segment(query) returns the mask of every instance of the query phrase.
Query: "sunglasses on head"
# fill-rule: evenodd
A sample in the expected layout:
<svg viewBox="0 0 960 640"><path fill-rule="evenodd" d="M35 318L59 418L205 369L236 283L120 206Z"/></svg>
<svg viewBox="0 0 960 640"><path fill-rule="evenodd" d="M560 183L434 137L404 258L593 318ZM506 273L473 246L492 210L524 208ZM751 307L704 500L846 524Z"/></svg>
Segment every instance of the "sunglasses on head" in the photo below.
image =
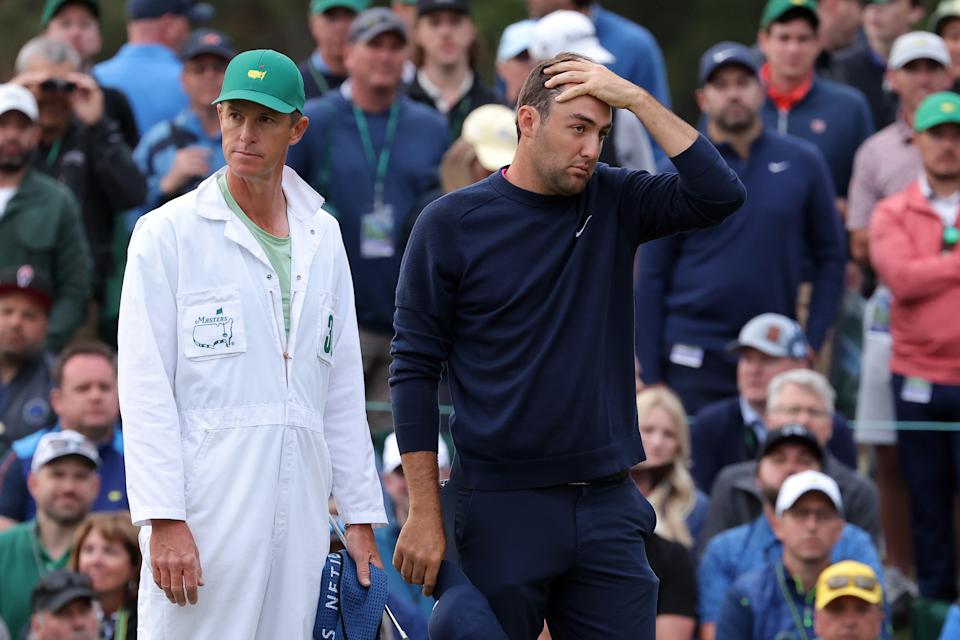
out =
<svg viewBox="0 0 960 640"><path fill-rule="evenodd" d="M77 89L76 83L62 79L52 78L44 81L39 85L41 92L48 93L60 92L65 93L71 93Z"/></svg>
<svg viewBox="0 0 960 640"><path fill-rule="evenodd" d="M825 582L828 587L835 590L845 588L852 585L863 590L872 591L878 586L878 582L875 578L867 576L855 576L837 575L829 578Z"/></svg>

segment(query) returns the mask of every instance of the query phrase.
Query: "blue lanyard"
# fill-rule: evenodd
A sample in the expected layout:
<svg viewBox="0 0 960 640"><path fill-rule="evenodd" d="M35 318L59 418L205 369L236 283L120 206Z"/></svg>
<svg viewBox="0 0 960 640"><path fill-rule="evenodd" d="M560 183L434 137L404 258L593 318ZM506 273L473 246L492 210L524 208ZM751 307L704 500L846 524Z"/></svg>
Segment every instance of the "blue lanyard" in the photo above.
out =
<svg viewBox="0 0 960 640"><path fill-rule="evenodd" d="M399 101L395 101L391 107L386 128L384 143L379 155L375 152L365 114L354 103L352 107L354 116L368 163L375 172L374 183L374 203L377 208L383 203L384 182L389 162L391 147L395 138L399 116Z"/></svg>

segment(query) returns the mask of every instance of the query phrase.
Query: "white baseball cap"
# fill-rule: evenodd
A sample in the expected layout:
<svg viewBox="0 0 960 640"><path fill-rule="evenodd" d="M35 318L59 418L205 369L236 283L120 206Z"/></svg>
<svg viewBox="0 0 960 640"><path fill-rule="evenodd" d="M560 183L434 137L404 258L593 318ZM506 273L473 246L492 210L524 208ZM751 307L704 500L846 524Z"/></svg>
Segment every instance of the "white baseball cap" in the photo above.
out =
<svg viewBox="0 0 960 640"><path fill-rule="evenodd" d="M12 83L0 84L0 116L10 111L19 111L28 117L31 121L36 122L38 117L38 107L35 99L31 92L21 85Z"/></svg>
<svg viewBox="0 0 960 640"><path fill-rule="evenodd" d="M533 31L536 21L531 19L527 19L509 25L503 30L498 47L496 58L496 62L499 63L509 60L528 50L530 46Z"/></svg>
<svg viewBox="0 0 960 640"><path fill-rule="evenodd" d="M736 341L728 345L728 350L736 350L746 347L753 348L769 356L783 358L801 359L807 356L808 343L801 327L797 322L783 315L774 313L763 313L753 318L744 325L740 332Z"/></svg>
<svg viewBox="0 0 960 640"><path fill-rule="evenodd" d="M914 31L899 36L893 44L887 65L888 69L897 70L902 68L909 63L921 59L928 59L947 67L951 65L951 58L945 42L940 36L924 31Z"/></svg>
<svg viewBox="0 0 960 640"><path fill-rule="evenodd" d="M383 473L391 473L401 466L401 457L395 433L390 433L386 438L384 442L382 455ZM441 469L450 467L450 457L449 450L441 435L438 439L438 465Z"/></svg>
<svg viewBox="0 0 960 640"><path fill-rule="evenodd" d="M562 10L553 12L537 21L533 29L529 50L532 58L539 61L549 59L563 52L569 52L588 57L600 64L608 64L615 61L615 56L601 45L596 36L595 28L590 18L579 12Z"/></svg>
<svg viewBox="0 0 960 640"><path fill-rule="evenodd" d="M48 463L63 457L74 455L84 458L90 462L94 468L99 467L100 459L96 446L79 432L67 430L48 433L41 437L38 443L31 462L31 472L35 473Z"/></svg>
<svg viewBox="0 0 960 640"><path fill-rule="evenodd" d="M776 515L781 516L795 504L802 496L815 491L824 494L833 504L839 514L843 515L843 506L839 488L835 480L820 471L806 470L789 476L783 483L778 494L776 504Z"/></svg>
<svg viewBox="0 0 960 640"><path fill-rule="evenodd" d="M514 111L502 105L496 104L488 104L479 107L470 113L464 120L461 135L473 148L481 165L490 172L512 163L518 144Z"/></svg>

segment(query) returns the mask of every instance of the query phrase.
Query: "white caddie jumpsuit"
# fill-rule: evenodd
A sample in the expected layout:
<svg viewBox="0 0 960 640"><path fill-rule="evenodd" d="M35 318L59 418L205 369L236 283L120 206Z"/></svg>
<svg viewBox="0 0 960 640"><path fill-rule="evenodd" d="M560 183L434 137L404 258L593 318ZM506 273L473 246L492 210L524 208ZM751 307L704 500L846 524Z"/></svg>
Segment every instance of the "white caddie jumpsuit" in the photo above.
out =
<svg viewBox="0 0 960 640"><path fill-rule="evenodd" d="M323 199L287 167L281 180L288 207L292 259L289 337L285 334L278 277L256 239L226 205L216 181L216 173L195 190L142 217L132 235L123 288L119 328L119 384L129 501L134 523L142 526L140 540L143 556L138 607L139 639L301 639L311 637L324 561L329 548L328 499L332 492L345 523L385 524L386 518L365 412L364 387L351 276L337 221L320 209ZM182 607L170 603L153 581L149 555L150 519L179 519L187 521L198 546L204 581L197 605Z"/></svg>

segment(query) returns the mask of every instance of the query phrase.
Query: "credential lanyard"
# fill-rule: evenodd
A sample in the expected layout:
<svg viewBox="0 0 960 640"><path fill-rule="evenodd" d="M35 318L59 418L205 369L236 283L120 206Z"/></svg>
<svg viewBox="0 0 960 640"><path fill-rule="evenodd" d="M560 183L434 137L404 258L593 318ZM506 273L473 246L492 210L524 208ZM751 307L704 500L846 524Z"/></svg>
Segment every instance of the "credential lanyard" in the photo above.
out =
<svg viewBox="0 0 960 640"><path fill-rule="evenodd" d="M390 157L391 147L395 137L399 116L399 102L395 101L391 107L388 119L383 146L378 156L375 152L365 114L354 103L353 112L367 159L368 163L375 170L374 185L374 205L378 210L383 202L384 183Z"/></svg>
<svg viewBox="0 0 960 640"><path fill-rule="evenodd" d="M782 562L778 562L776 566L776 571L779 585L782 595L785 599L789 608L793 622L799 633L800 637L804 640L809 640L805 625L798 612L793 602L792 595L786 583L786 579Z"/></svg>
<svg viewBox="0 0 960 640"><path fill-rule="evenodd" d="M322 72L315 66L312 58L307 65L311 73L311 74L317 85L321 95L326 93L330 90L330 86Z"/></svg>

